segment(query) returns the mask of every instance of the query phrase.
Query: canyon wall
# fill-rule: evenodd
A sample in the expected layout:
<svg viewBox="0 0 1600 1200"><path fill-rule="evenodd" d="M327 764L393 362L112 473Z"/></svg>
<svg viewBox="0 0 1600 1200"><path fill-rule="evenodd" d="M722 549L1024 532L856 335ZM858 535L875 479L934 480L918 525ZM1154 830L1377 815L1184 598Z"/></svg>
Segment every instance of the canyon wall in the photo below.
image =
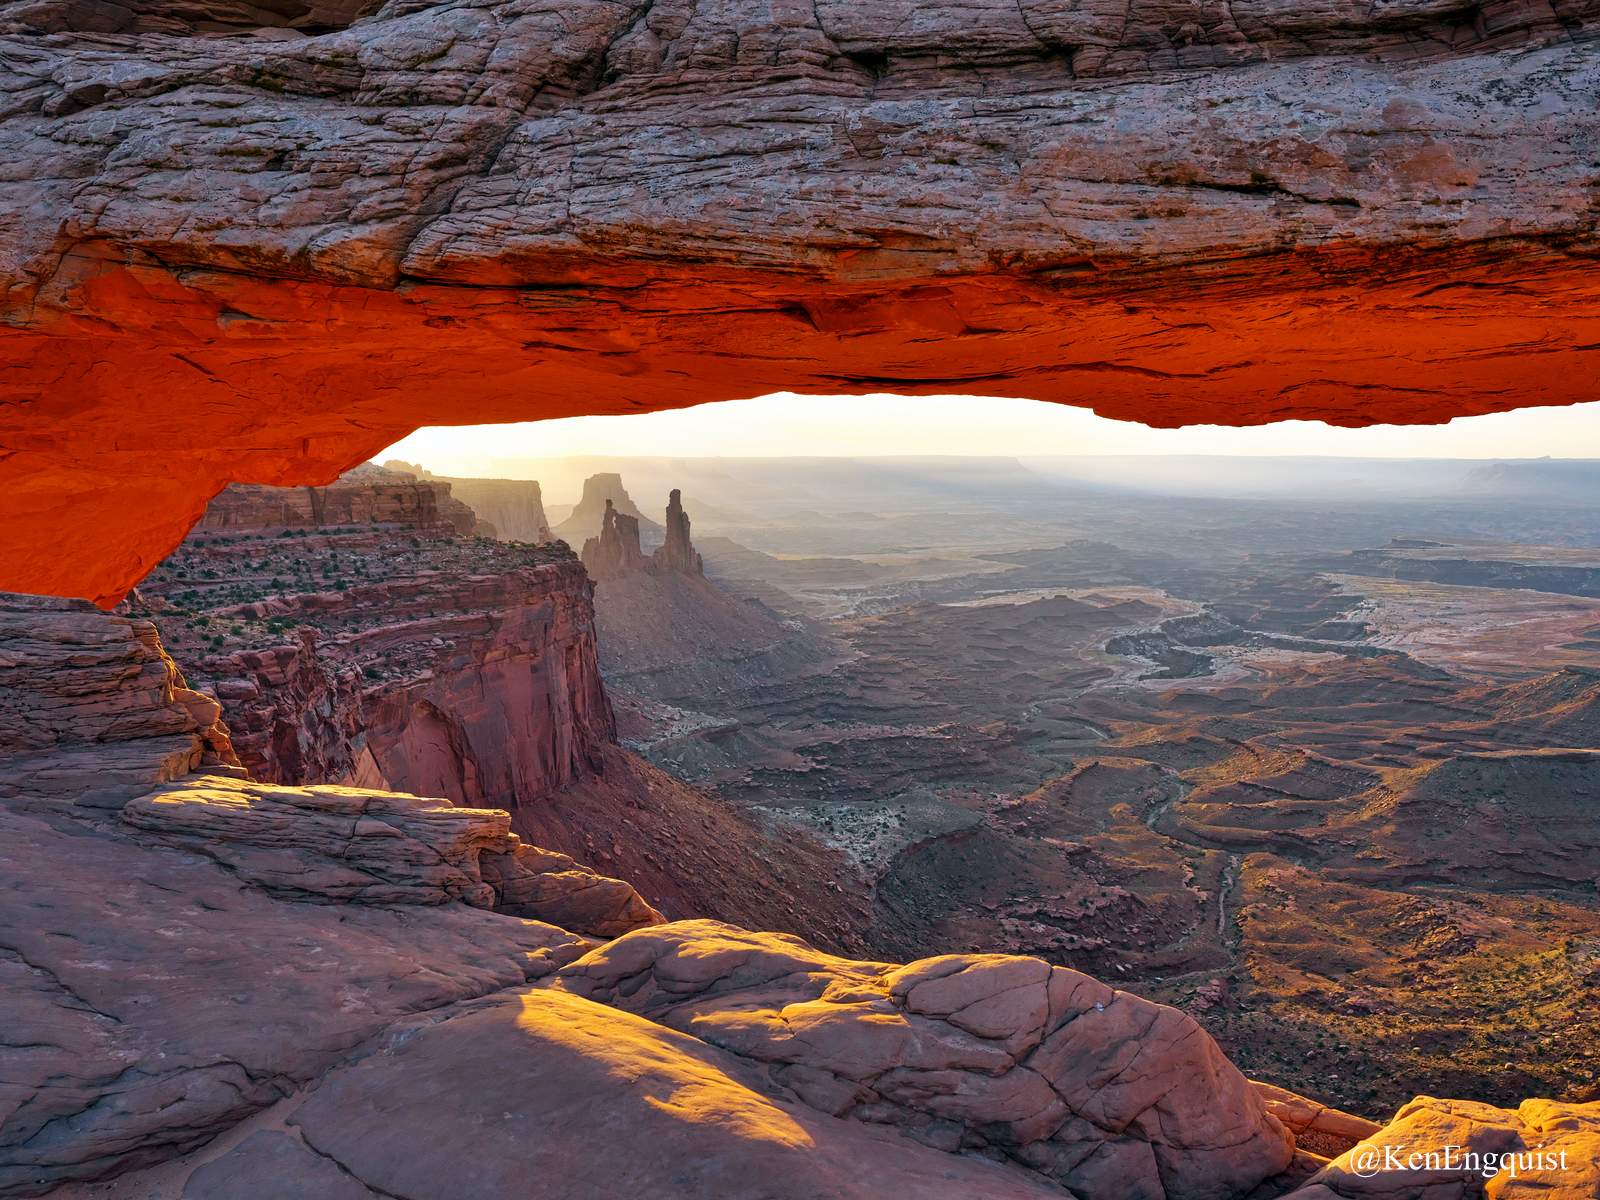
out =
<svg viewBox="0 0 1600 1200"><path fill-rule="evenodd" d="M480 520L493 528L495 536L508 540L537 543L551 540L552 534L543 506L540 483L533 480L439 476L418 465L390 459L384 464L387 468L412 475L421 480L437 481L447 485L453 497L470 507Z"/></svg>
<svg viewBox="0 0 1600 1200"><path fill-rule="evenodd" d="M197 654L194 666L224 702L241 759L258 778L280 782L349 781L449 797L459 803L517 809L570 782L614 736L613 718L600 681L594 638L591 584L571 554L550 549L542 563L459 581L440 572L425 578L391 579L334 593L286 596L211 611L219 621L268 615L297 624L294 634L261 647Z"/></svg>
<svg viewBox="0 0 1600 1200"><path fill-rule="evenodd" d="M495 529L466 504L453 496L450 483L410 479L399 473L363 464L324 487L284 488L234 484L227 488L211 501L196 528L205 531L257 531L379 524L391 524L435 536L466 535L495 536Z"/></svg>
<svg viewBox="0 0 1600 1200"><path fill-rule="evenodd" d="M328 489L236 488L222 494L195 535L146 582L135 605L160 621L174 650L222 704L241 760L257 779L279 783L352 782L447 797L459 804L517 809L550 795L596 762L616 731L597 665L591 583L575 557L561 543L535 547L459 536L474 516L452 522L439 514L450 485L365 470Z"/></svg>
<svg viewBox="0 0 1600 1200"><path fill-rule="evenodd" d="M0 536L0 585L114 601L172 546L225 483L320 484L419 425L633 412L775 392L1021 395L1164 425L1318 419L1345 425L1419 421L1591 398L1598 357L1596 176L1588 149L1600 127L1595 2L1204 7L984 3L784 6L454 1L387 5L366 19L306 36L191 37L139 32L150 6L37 2L7 5L0 150L12 168L0 196L4 335L0 476L11 510Z"/></svg>

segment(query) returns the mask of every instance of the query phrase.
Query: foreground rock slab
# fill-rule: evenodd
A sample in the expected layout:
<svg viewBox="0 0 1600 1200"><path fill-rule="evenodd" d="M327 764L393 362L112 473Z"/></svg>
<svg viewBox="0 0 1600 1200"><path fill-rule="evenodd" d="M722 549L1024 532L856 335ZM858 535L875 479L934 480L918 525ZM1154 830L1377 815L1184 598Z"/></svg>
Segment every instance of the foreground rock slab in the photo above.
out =
<svg viewBox="0 0 1600 1200"><path fill-rule="evenodd" d="M563 969L550 985L626 1008L768 1067L771 1077L826 1113L897 1127L932 1147L999 1153L1082 1195L1194 1200L1241 1195L1289 1167L1294 1141L1248 1083L1190 1017L1040 960L996 955L949 955L898 967L825 956L794 938L701 921L675 923L616 939Z"/></svg>
<svg viewBox="0 0 1600 1200"><path fill-rule="evenodd" d="M149 839L210 857L269 894L291 899L380 904L441 904L451 900L549 922L590 936L611 937L664 920L628 883L596 874L569 857L526 844L510 831L511 815L505 810L461 808L445 800L338 786L291 787L201 775L131 800L121 811L121 819Z"/></svg>
<svg viewBox="0 0 1600 1200"><path fill-rule="evenodd" d="M351 1050L400 1018L539 978L593 944L559 928L454 904L431 907L295 903L274 898L205 856L141 841L120 821L85 822L62 814L21 812L0 803L0 995L0 1195L33 1194L65 1181L92 1179L183 1154L317 1078Z"/></svg>
<svg viewBox="0 0 1600 1200"><path fill-rule="evenodd" d="M332 1073L277 1131L262 1131L190 1175L183 1200L247 1200L260 1196L264 1168L287 1195L329 1195L341 1200L386 1196L498 1200L521 1195L590 1200L637 1196L661 1200L812 1200L818 1196L871 1200L894 1194L941 1200L1061 1200L1062 1192L1015 1168L926 1149L885 1130L823 1115L777 1091L739 1057L628 1013L559 992L518 990L465 1006L441 1021L398 1026L353 1066Z"/></svg>

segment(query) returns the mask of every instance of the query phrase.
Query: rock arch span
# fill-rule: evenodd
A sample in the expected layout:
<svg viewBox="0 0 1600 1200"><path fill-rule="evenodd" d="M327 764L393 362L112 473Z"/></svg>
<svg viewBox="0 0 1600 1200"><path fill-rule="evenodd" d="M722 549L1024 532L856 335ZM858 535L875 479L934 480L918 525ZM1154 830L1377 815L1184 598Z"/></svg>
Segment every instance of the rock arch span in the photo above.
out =
<svg viewBox="0 0 1600 1200"><path fill-rule="evenodd" d="M786 390L1027 396L1161 425L1311 418L1343 424L1410 422L1593 398L1600 369L1600 175L1596 1L1326 5L1114 3L790 4L782 0L391 0L369 15L249 31L251 6L218 0L172 8L202 16L152 31L146 4L23 0L0 17L0 155L10 168L0 186L0 487L0 587L114 601L171 547L227 481L318 484L419 426L635 411Z"/></svg>

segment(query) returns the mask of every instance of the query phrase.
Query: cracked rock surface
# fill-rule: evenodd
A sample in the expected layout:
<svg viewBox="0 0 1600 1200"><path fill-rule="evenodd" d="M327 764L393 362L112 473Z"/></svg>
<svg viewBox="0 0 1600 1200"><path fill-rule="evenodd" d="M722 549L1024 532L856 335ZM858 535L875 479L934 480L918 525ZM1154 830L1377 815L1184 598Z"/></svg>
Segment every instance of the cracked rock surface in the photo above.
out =
<svg viewBox="0 0 1600 1200"><path fill-rule="evenodd" d="M1087 976L1037 959L995 955L949 955L900 966L854 962L821 954L796 939L701 921L675 923L614 940L564 968L549 985L633 1011L767 1067L771 1077L826 1113L897 1127L928 1146L1002 1154L1078 1194L1191 1200L1242 1194L1290 1166L1294 1141L1206 1034L1186 1014L1110 988Z"/></svg>
<svg viewBox="0 0 1600 1200"><path fill-rule="evenodd" d="M328 1L24 0L0 13L0 310L7 350L0 378L0 470L12 508L0 538L0 586L114 600L178 539L224 482L320 483L422 423L487 421L633 411L777 391L1028 395L1164 425L1313 418L1348 424L1418 421L1587 398L1600 356L1595 264L1600 124L1594 0L1399 0L1378 4L1265 0L988 0L860 5L759 0L395 0L375 7Z"/></svg>

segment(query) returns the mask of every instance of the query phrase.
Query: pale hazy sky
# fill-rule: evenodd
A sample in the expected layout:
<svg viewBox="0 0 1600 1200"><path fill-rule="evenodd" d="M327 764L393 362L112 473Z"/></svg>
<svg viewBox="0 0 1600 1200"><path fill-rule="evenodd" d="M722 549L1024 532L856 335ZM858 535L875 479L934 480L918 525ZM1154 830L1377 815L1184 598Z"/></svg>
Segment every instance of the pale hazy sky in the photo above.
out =
<svg viewBox="0 0 1600 1200"><path fill-rule="evenodd" d="M1478 458L1600 457L1600 403L1535 409L1456 420L1442 426L1381 426L1354 431L1311 422L1286 422L1246 429L1203 426L1163 431L1097 417L1086 410L1026 400L972 397L824 397L781 394L752 400L713 403L682 410L617 417L588 417L499 426L433 427L419 430L380 456L416 460L441 473L493 474L495 460L575 456L825 456L948 455L1207 454Z"/></svg>

